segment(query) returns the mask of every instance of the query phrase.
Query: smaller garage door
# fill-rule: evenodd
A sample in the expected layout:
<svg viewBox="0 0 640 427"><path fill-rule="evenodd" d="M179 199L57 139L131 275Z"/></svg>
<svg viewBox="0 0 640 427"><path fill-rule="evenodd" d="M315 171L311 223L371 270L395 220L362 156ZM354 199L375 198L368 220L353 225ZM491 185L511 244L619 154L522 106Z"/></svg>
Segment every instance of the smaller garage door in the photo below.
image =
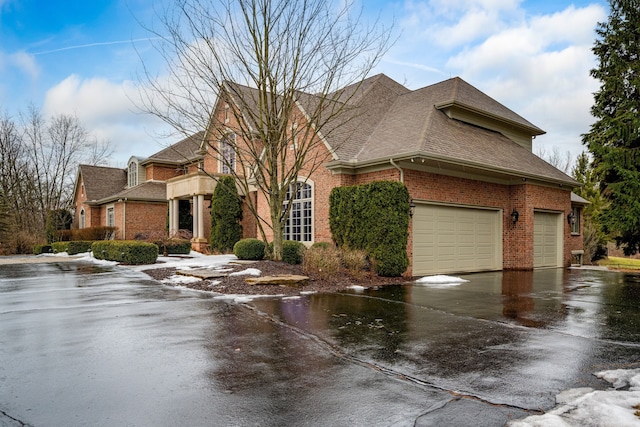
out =
<svg viewBox="0 0 640 427"><path fill-rule="evenodd" d="M502 269L501 211L451 206L420 204L416 207L413 219L413 274L418 275L482 271Z"/></svg>
<svg viewBox="0 0 640 427"><path fill-rule="evenodd" d="M561 260L560 256L562 252L561 241L561 214L557 213L539 212L534 212L534 268L555 267L561 266Z"/></svg>

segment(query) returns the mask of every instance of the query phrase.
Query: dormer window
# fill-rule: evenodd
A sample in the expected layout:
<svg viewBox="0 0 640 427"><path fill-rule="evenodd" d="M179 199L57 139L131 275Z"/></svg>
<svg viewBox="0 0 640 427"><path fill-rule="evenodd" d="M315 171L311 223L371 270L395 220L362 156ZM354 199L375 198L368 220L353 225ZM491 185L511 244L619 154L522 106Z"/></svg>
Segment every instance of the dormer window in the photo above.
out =
<svg viewBox="0 0 640 427"><path fill-rule="evenodd" d="M129 162L128 173L128 186L131 187L138 185L138 163L134 161Z"/></svg>

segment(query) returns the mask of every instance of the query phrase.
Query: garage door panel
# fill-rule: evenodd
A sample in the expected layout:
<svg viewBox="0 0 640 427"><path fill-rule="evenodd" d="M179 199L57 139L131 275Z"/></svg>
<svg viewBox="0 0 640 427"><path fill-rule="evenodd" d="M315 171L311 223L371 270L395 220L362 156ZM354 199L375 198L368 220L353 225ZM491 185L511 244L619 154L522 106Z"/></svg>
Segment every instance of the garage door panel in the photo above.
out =
<svg viewBox="0 0 640 427"><path fill-rule="evenodd" d="M455 272L464 272L502 269L502 259L501 218L500 211L435 205L417 205L414 216L414 234L413 267L415 275Z"/></svg>
<svg viewBox="0 0 640 427"><path fill-rule="evenodd" d="M562 252L560 234L562 232L561 225L561 214L548 212L534 212L534 268L553 267L560 267L559 256Z"/></svg>

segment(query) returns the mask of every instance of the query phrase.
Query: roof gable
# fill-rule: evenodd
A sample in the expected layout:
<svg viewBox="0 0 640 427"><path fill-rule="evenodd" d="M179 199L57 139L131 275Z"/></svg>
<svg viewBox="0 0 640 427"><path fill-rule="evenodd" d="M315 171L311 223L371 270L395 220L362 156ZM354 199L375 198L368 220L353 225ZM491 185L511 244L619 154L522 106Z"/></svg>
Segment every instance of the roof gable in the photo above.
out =
<svg viewBox="0 0 640 427"><path fill-rule="evenodd" d="M85 165L79 165L79 178L84 186L87 201L99 200L122 191L127 186L127 175L124 169L109 167Z"/></svg>
<svg viewBox="0 0 640 427"><path fill-rule="evenodd" d="M447 95L441 100L433 104L436 108L444 110L457 109L465 110L474 114L501 121L505 121L529 131L533 135L539 135L546 132L531 123L513 111L466 82L459 77L455 77L432 86L441 86Z"/></svg>

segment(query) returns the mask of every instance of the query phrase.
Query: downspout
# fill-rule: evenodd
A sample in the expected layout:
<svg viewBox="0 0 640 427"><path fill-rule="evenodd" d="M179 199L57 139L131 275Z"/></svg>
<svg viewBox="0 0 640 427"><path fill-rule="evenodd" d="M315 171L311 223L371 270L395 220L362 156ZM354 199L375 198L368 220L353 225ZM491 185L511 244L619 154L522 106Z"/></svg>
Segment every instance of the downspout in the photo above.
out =
<svg viewBox="0 0 640 427"><path fill-rule="evenodd" d="M400 171L400 182L404 184L404 173L402 169L396 164L392 158L390 158L390 164Z"/></svg>

